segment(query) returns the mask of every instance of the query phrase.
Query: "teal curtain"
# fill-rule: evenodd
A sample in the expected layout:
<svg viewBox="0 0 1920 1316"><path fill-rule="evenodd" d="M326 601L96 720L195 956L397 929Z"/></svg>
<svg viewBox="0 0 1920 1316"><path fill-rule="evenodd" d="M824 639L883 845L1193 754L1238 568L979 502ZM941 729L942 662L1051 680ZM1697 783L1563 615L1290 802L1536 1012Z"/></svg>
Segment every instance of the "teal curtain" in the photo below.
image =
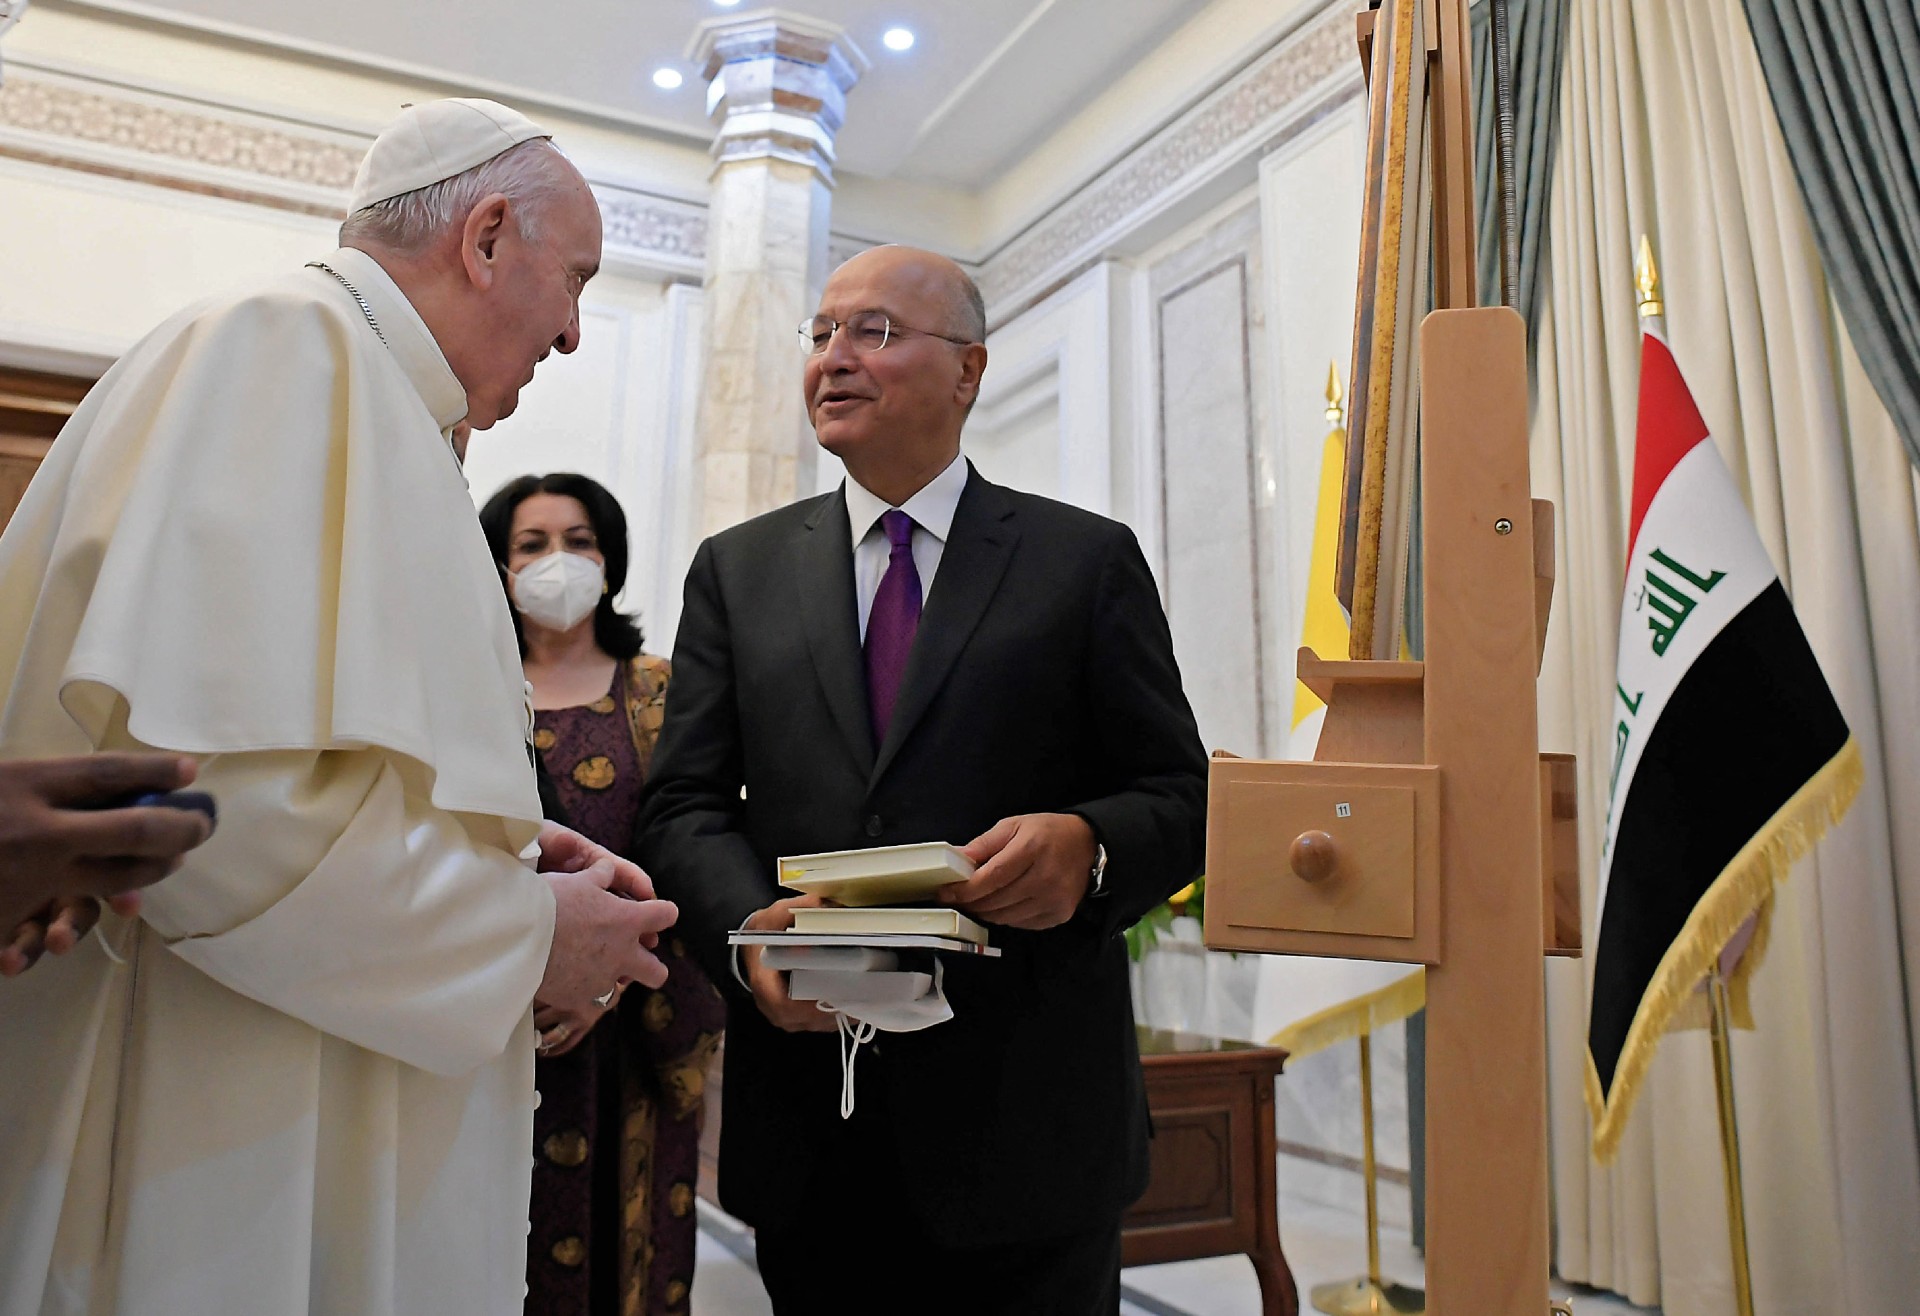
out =
<svg viewBox="0 0 1920 1316"><path fill-rule="evenodd" d="M1569 0L1508 0L1510 73L1513 85L1517 268L1514 307L1526 321L1529 380L1533 378L1537 337L1537 310L1544 281L1552 166L1557 130L1560 80ZM1501 304L1501 219L1498 183L1498 148L1492 8L1490 0L1470 0L1469 13L1475 173L1477 296L1481 305ZM1422 580L1418 499L1414 502L1404 623L1409 650L1415 659L1423 657Z"/></svg>
<svg viewBox="0 0 1920 1316"><path fill-rule="evenodd" d="M1528 380L1533 378L1537 337L1537 310L1544 281L1550 193L1568 0L1508 0L1510 68L1513 88L1517 267L1514 307L1527 322ZM1477 296L1481 305L1501 304L1501 218L1499 201L1492 8L1488 0L1472 0L1469 10L1475 170ZM1408 649L1416 660L1424 655L1419 507L1414 501L1404 623Z"/></svg>
<svg viewBox="0 0 1920 1316"><path fill-rule="evenodd" d="M1750 28L1831 287L1865 371L1895 422L1911 459L1920 464L1920 18L1914 0L1744 0Z"/></svg>
<svg viewBox="0 0 1920 1316"><path fill-rule="evenodd" d="M1550 184L1555 140L1567 0L1508 0L1514 115L1514 160L1518 270L1514 307L1527 320L1530 373L1535 340L1536 309L1546 265ZM1473 0L1469 12L1474 107L1478 288L1482 305L1499 305L1501 248L1492 21L1489 0Z"/></svg>

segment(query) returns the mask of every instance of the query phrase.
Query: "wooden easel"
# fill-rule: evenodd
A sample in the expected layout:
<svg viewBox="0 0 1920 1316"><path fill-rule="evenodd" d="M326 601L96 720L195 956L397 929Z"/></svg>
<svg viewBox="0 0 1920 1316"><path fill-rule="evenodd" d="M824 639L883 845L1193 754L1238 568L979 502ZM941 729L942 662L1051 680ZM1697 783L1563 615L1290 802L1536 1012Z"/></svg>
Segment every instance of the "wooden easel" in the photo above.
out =
<svg viewBox="0 0 1920 1316"><path fill-rule="evenodd" d="M1328 661L1302 649L1298 675L1329 707L1313 764L1216 758L1210 772L1206 943L1217 948L1427 964L1427 1310L1440 1316L1544 1316L1550 1304L1543 951L1577 953L1578 915L1568 916L1570 760L1539 755L1535 688L1552 588L1552 506L1530 499L1524 322L1508 308L1474 308L1473 185L1466 0L1413 0L1427 3L1435 304L1418 329L1425 662ZM1373 15L1361 16L1363 49Z"/></svg>

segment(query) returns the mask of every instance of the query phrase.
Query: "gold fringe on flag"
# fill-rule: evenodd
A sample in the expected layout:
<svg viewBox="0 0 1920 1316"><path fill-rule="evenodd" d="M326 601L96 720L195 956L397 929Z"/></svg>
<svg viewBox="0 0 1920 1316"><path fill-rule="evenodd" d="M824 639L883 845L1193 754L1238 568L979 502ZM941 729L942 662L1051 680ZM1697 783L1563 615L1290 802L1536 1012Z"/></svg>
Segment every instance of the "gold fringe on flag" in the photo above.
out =
<svg viewBox="0 0 1920 1316"><path fill-rule="evenodd" d="M1660 1039L1708 973L1716 958L1749 918L1759 916L1754 936L1729 986L1746 1006L1746 984L1765 950L1770 931L1772 895L1796 862L1850 808L1864 780L1864 765L1857 742L1850 736L1845 745L1789 799L1740 851L1703 894L1676 940L1663 956L1639 1006L1617 1063L1610 1099L1603 1098L1597 1071L1588 1055L1585 1094L1593 1124L1593 1154L1602 1165L1614 1159L1633 1102Z"/></svg>
<svg viewBox="0 0 1920 1316"><path fill-rule="evenodd" d="M1348 1040L1355 1039L1411 1016L1425 1005L1424 968L1414 968L1401 978L1381 988L1334 1005L1294 1022L1272 1035L1267 1044L1285 1049L1293 1061Z"/></svg>

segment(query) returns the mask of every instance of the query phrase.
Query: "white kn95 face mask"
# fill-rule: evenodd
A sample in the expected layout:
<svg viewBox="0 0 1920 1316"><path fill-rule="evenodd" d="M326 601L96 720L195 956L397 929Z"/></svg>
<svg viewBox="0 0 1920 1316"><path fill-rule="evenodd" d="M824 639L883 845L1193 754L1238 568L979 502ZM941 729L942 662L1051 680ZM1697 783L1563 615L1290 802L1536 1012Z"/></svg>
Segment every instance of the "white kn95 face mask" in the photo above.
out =
<svg viewBox="0 0 1920 1316"><path fill-rule="evenodd" d="M936 959L929 984L924 973L874 972L843 975L848 981L838 990L829 986L815 1007L835 1016L839 1028L843 1076L840 1111L843 1120L851 1117L855 1105L854 1070L859 1047L872 1039L877 1031L905 1033L921 1030L953 1018L953 1011L943 992L943 964ZM921 991L909 999L885 999L894 993L859 991L856 984L861 980L900 979Z"/></svg>
<svg viewBox="0 0 1920 1316"><path fill-rule="evenodd" d="M556 551L535 560L518 572L509 572L514 582L513 600L518 611L534 622L553 630L570 630L592 613L605 590L604 568L600 563L581 555L563 551Z"/></svg>
<svg viewBox="0 0 1920 1316"><path fill-rule="evenodd" d="M894 951L854 946L769 947L762 951L761 966L789 972L788 987L792 1000L813 1002L819 1010L834 1017L838 1026L843 1079L840 1106L842 1119L851 1118L855 1100L855 1067L858 1050L880 1032L906 1033L922 1030L955 1017L943 991L944 964L936 957L929 972L900 970Z"/></svg>

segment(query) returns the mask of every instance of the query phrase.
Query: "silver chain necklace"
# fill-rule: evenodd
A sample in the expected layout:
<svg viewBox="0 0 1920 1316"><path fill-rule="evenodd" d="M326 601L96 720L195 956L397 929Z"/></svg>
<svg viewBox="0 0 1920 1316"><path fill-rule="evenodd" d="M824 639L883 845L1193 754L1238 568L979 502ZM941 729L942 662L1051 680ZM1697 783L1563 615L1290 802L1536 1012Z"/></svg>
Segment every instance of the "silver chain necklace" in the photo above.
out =
<svg viewBox="0 0 1920 1316"><path fill-rule="evenodd" d="M314 260L307 263L307 267L319 269L338 281L354 299L370 327L384 347L390 351L391 347L376 319L369 303L355 286L344 276L323 261Z"/></svg>
<svg viewBox="0 0 1920 1316"><path fill-rule="evenodd" d="M380 327L370 305L361 293L349 280L323 261L314 260L306 263L306 267L319 269L338 281L354 299L370 327L384 347L391 353L391 346ZM446 437L449 454L455 461L456 469L463 470L463 465L457 453L453 451L450 433Z"/></svg>

